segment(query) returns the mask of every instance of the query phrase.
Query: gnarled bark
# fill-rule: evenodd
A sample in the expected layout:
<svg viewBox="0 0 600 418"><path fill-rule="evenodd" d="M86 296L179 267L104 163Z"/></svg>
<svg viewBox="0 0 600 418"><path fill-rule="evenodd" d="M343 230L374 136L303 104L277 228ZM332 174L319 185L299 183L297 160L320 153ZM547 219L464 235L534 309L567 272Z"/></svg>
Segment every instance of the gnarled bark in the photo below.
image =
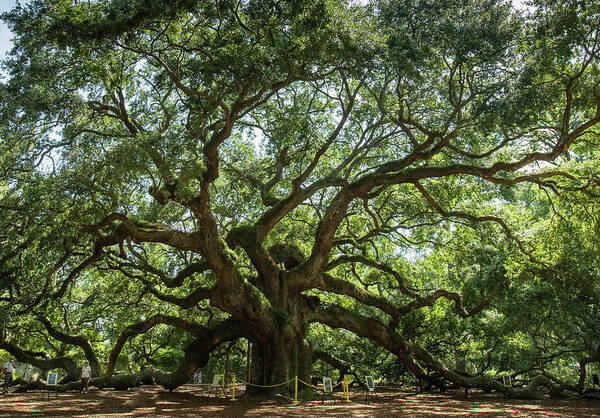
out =
<svg viewBox="0 0 600 418"><path fill-rule="evenodd" d="M165 324L177 327L185 330L196 337L184 350L185 355L178 368L174 373L153 372L153 377L156 382L167 389L172 390L186 382L197 368L205 366L208 362L210 353L221 343L239 338L245 335L246 331L244 324L233 319L222 321L209 328L188 322L180 318L164 315L154 315L146 320L128 327L122 332L110 355L109 360L104 378L108 381L112 378L116 361L125 343L128 339L145 332L158 324Z"/></svg>
<svg viewBox="0 0 600 418"><path fill-rule="evenodd" d="M88 339L83 336L78 335L76 336L72 336L61 331L55 328L47 318L43 317L38 317L38 319L46 328L51 336L60 341L80 347L83 350L91 368L93 377L99 376L101 373L101 367L97 357Z"/></svg>

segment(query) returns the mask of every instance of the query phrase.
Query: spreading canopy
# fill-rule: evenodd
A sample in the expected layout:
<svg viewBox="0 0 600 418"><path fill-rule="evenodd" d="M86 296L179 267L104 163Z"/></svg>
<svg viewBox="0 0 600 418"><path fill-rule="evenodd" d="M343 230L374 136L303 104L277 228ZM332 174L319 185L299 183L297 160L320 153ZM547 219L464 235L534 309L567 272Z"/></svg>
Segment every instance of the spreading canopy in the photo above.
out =
<svg viewBox="0 0 600 418"><path fill-rule="evenodd" d="M598 63L600 6L583 2L538 1L525 18L504 1L380 1L365 5L341 1L117 1L35 0L3 16L15 34L15 47L4 64L9 76L0 91L4 107L1 114L0 192L2 216L0 296L3 317L2 347L29 362L55 361L69 347L78 347L99 373L110 379L126 342L166 324L180 333L172 341L185 346L174 379L158 376L171 387L182 383L223 342L245 337L255 344L256 381L271 383L309 371L311 344L306 338L311 323L348 330L392 352L418 378L502 389L492 381L467 379L433 356L409 330L415 314L442 305L446 315L468 318L490 310L512 279L532 265L545 272L558 262L538 241L535 229L562 200L587 205L597 201L599 189L597 155L600 102ZM473 242L494 246L496 268L481 269L480 275L450 274L451 267L468 259ZM47 347L59 340L55 358L43 360L17 346ZM26 337L15 332L27 318L35 318ZM524 204L528 200L547 208L544 214ZM152 336L165 344L174 334ZM427 279L423 268L437 272Z"/></svg>

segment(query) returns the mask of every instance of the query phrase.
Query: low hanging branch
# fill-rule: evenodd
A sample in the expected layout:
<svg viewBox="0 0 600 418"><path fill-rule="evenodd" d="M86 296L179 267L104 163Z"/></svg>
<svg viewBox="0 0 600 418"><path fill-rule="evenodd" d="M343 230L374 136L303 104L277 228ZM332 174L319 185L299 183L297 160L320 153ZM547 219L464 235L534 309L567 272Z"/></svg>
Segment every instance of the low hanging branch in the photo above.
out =
<svg viewBox="0 0 600 418"><path fill-rule="evenodd" d="M42 316L38 316L38 320L45 326L50 336L62 342L80 347L83 350L92 370L92 376L95 377L101 375L101 367L97 357L89 341L86 337L80 335L72 336L61 331L54 327L48 319Z"/></svg>
<svg viewBox="0 0 600 418"><path fill-rule="evenodd" d="M179 318L162 315L156 315L146 320L131 326L124 330L111 352L108 366L105 374L90 380L90 384L99 387L110 387L120 390L138 386L143 383L149 384L156 383L169 390L173 390L188 381L190 377L197 368L205 366L209 359L209 354L217 347L224 342L237 340L247 334L247 329L238 321L232 319L223 321L210 328L187 322ZM138 373L122 374L114 374L114 365L123 346L128 339L145 332L158 324L168 324L185 330L199 337L188 344L184 350L185 354L176 371L170 373L166 373L150 368L144 369ZM80 389L80 382L68 383L79 378L78 369L73 361L68 358L61 358L46 360L36 359L9 343L3 342L0 347L10 352L20 361L45 369L70 367L69 376L73 377L65 380L55 388L60 391L75 390ZM19 391L37 390L47 388L43 382L37 381L24 385Z"/></svg>
<svg viewBox="0 0 600 418"><path fill-rule="evenodd" d="M27 363L42 370L63 369L67 375L63 381L65 382L74 381L79 379L79 368L71 357L64 356L52 358L41 358L34 356L28 352L19 348L18 346L5 340L0 342L0 347L8 352L15 357L18 362Z"/></svg>
<svg viewBox="0 0 600 418"><path fill-rule="evenodd" d="M345 375L352 375L356 379L351 383L357 383L359 387L363 387L365 385L358 376L356 372L351 370L350 366L337 359L328 353L321 351L313 351L312 357L313 363L320 360L330 365L339 371L339 374L337 383L343 381Z"/></svg>
<svg viewBox="0 0 600 418"><path fill-rule="evenodd" d="M186 321L180 318L164 315L154 315L146 320L130 326L123 330L112 350L110 354L105 374L105 378L109 378L113 375L116 361L124 345L129 339L146 332L158 324L163 324L173 326L184 330L193 335L197 336L207 347L202 352L208 355L212 349L224 341L236 338L243 336L243 328L240 322L232 319L223 321L214 325L210 328ZM196 348L201 347L196 343Z"/></svg>
<svg viewBox="0 0 600 418"><path fill-rule="evenodd" d="M543 374L536 377L524 388L506 387L498 380L480 376L473 377L464 375L448 369L431 355L428 351L417 345L406 341L392 329L376 319L363 317L358 314L337 306L326 306L312 312L312 320L329 326L333 328L343 328L353 332L357 335L375 341L392 353L419 379L436 383L442 380L450 382L456 386L466 388L464 389L475 388L486 390L494 390L512 398L523 399L534 399L539 397L539 388L546 387L554 397L561 397L566 390L577 391L574 387L566 384L558 383Z"/></svg>

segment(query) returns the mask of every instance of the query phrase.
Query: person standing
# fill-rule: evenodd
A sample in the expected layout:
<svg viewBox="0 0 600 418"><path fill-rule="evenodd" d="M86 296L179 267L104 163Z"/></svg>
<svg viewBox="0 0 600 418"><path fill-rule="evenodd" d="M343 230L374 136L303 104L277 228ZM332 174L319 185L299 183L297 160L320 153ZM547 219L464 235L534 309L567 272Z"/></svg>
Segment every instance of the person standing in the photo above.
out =
<svg viewBox="0 0 600 418"><path fill-rule="evenodd" d="M4 382L3 389L3 394L7 393L9 388L12 383L13 379L13 373L16 367L14 362L14 358L11 358L10 360L3 365Z"/></svg>
<svg viewBox="0 0 600 418"><path fill-rule="evenodd" d="M81 376L80 376L82 383L82 388L81 393L87 394L89 389L89 382L91 375L91 367L89 366L89 362L85 362L81 370Z"/></svg>

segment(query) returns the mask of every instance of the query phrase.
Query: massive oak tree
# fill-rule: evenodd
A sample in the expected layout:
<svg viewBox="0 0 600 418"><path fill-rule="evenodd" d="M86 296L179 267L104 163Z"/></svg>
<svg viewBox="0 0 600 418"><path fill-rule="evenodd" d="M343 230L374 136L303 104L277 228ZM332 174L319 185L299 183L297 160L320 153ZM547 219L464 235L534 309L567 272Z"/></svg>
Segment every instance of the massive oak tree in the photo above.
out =
<svg viewBox="0 0 600 418"><path fill-rule="evenodd" d="M415 265L465 230L479 230L491 246L517 263L546 267L549 262L528 227L527 211L514 204L514 193L532 187L548 199L571 195L591 200L598 198L597 155L600 102L598 63L599 5L580 1L536 1L527 12L497 0L443 1L386 0L365 4L341 1L199 0L163 1L159 0L121 1L34 0L3 16L15 34L15 47L4 64L9 79L2 85L0 208L2 212L0 300L4 320L0 346L21 360L43 368L63 367L69 379L77 378L75 361L65 353L74 347L89 360L99 385L126 385L113 376L125 345L164 326L177 331L161 338L185 346L174 373L154 372L154 378L170 389L179 386L208 361L210 353L225 342L245 338L252 343L250 381L264 386L310 376L313 342L306 337L312 323L347 330L388 350L419 380L507 391L496 380L459 374L409 336L406 317L441 304L460 319L484 313L511 282L505 267L481 278L476 293L450 272L445 281L416 280ZM29 346L54 346L55 356L26 350ZM152 357L152 348L143 346L144 356ZM539 378L534 385L552 383Z"/></svg>

